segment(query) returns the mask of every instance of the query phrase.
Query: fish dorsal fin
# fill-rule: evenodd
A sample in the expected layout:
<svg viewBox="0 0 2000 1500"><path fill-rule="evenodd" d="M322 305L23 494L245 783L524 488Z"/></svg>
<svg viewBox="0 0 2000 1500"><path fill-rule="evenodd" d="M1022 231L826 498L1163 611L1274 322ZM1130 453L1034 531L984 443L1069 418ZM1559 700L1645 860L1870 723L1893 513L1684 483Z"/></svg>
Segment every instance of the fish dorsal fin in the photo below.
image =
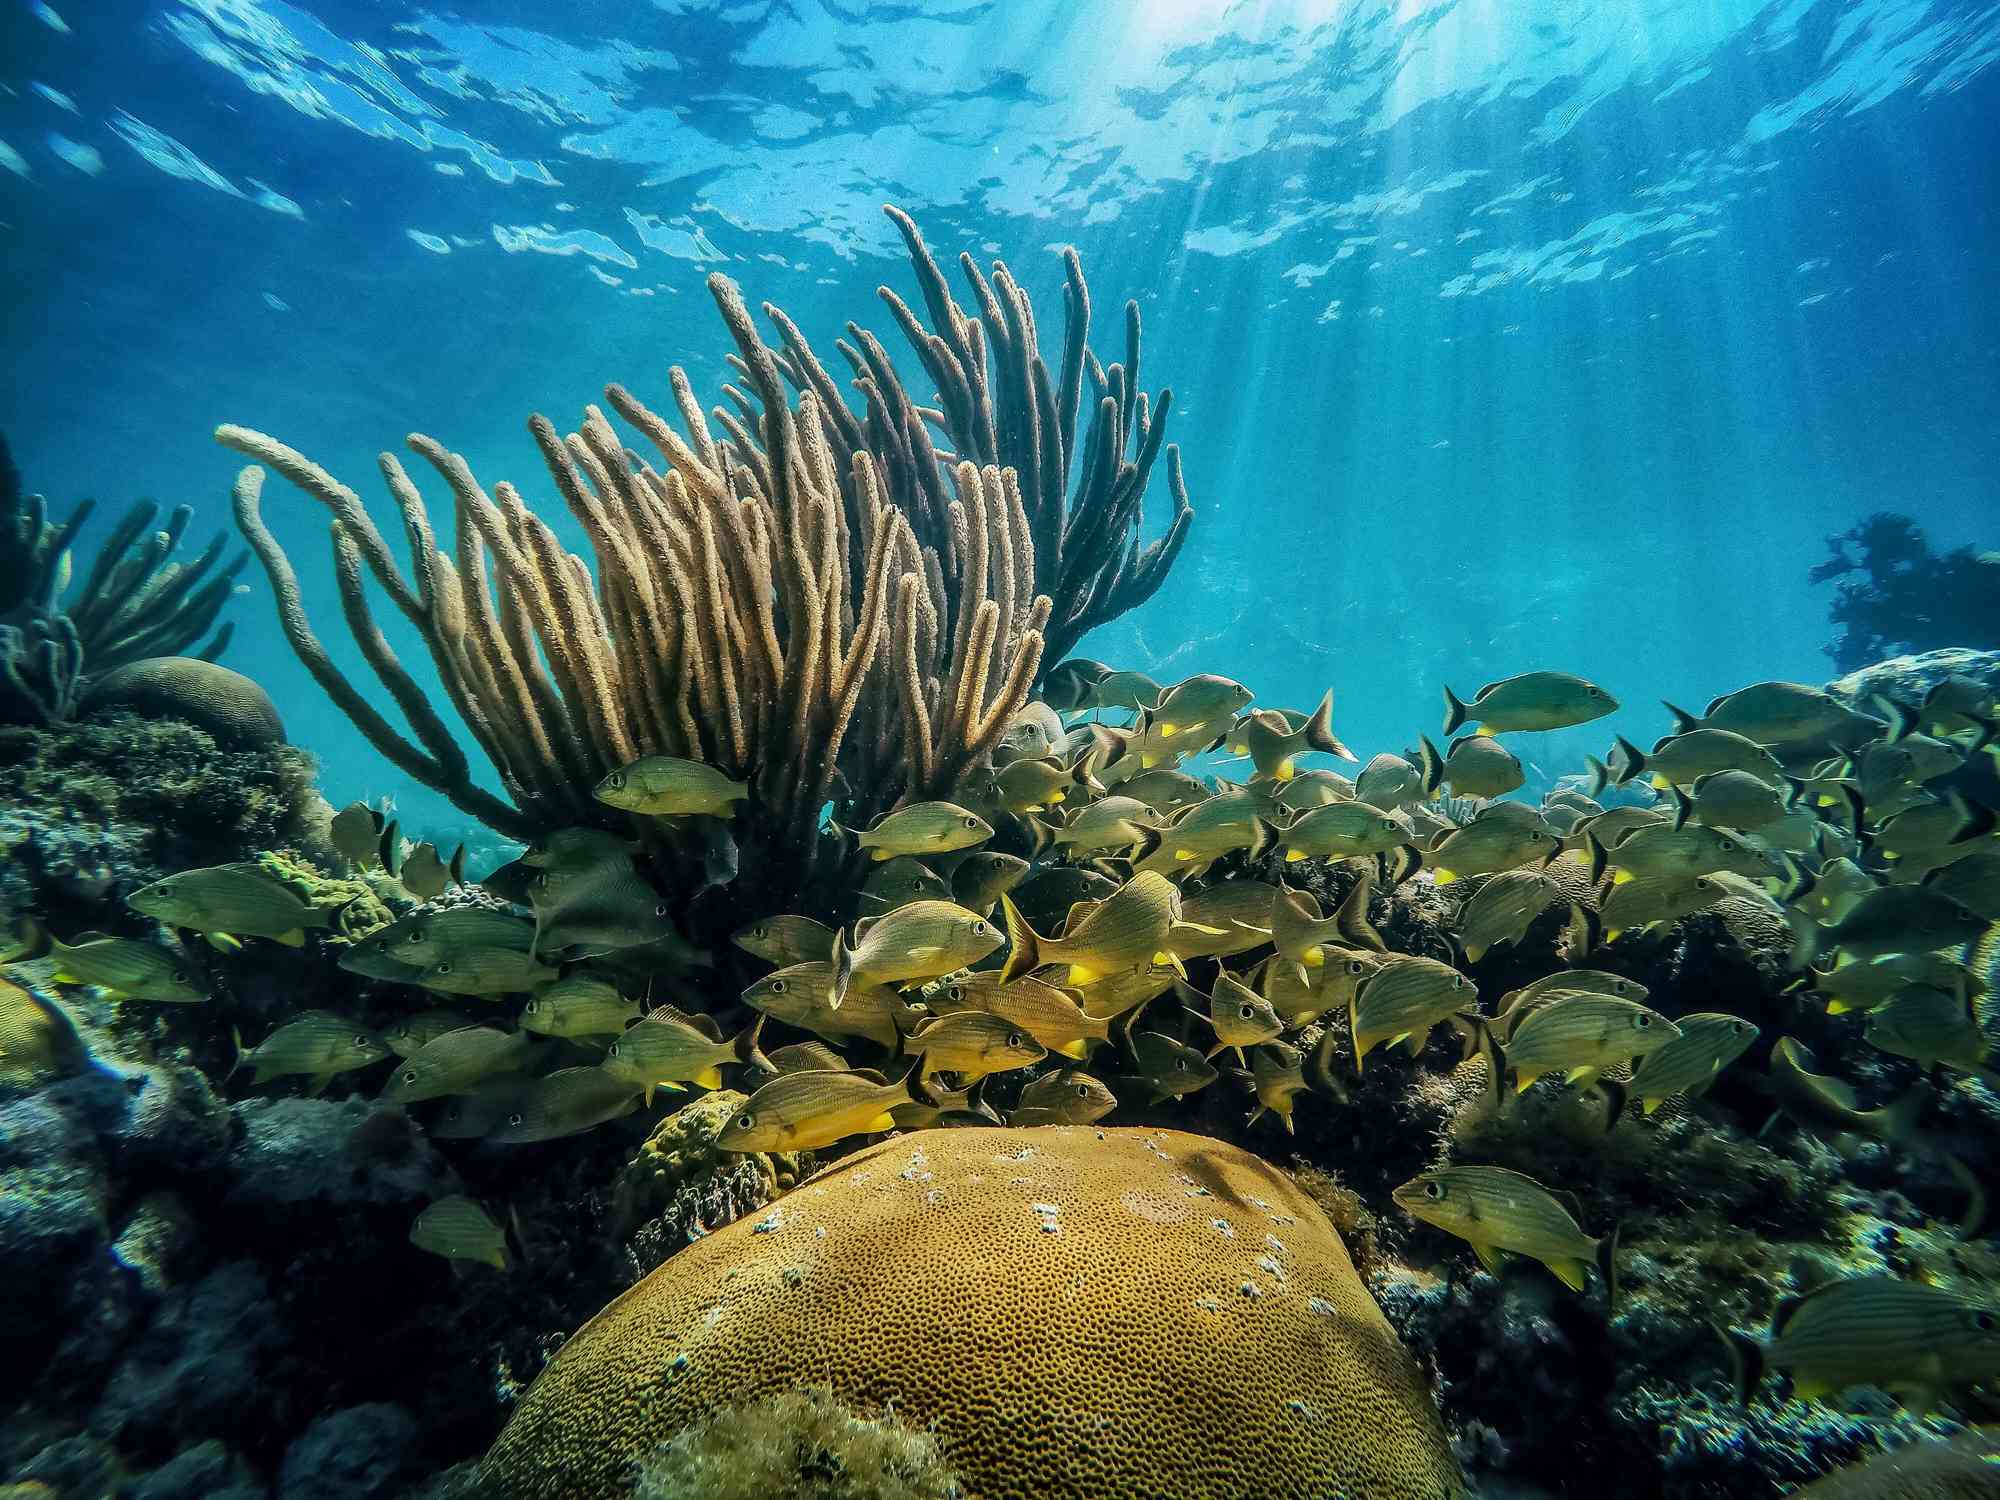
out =
<svg viewBox="0 0 2000 1500"><path fill-rule="evenodd" d="M885 1074L878 1069L867 1068L850 1070L850 1076L861 1078L878 1086L886 1086L889 1080Z"/></svg>
<svg viewBox="0 0 2000 1500"><path fill-rule="evenodd" d="M867 933L881 918L877 917L865 917L857 920L853 926L852 933L854 941L857 945L866 937Z"/></svg>
<svg viewBox="0 0 2000 1500"><path fill-rule="evenodd" d="M1789 1295L1780 1299L1774 1308L1772 1316L1771 1331L1773 1339L1783 1334L1784 1328L1812 1294L1808 1293L1803 1295Z"/></svg>
<svg viewBox="0 0 2000 1500"><path fill-rule="evenodd" d="M1080 925L1101 903L1096 900L1081 900L1072 904L1065 916L1061 931L1064 936L1072 935Z"/></svg>
<svg viewBox="0 0 2000 1500"><path fill-rule="evenodd" d="M1582 1198L1571 1189L1549 1188L1549 1192L1567 1211L1580 1228L1584 1222L1585 1212Z"/></svg>

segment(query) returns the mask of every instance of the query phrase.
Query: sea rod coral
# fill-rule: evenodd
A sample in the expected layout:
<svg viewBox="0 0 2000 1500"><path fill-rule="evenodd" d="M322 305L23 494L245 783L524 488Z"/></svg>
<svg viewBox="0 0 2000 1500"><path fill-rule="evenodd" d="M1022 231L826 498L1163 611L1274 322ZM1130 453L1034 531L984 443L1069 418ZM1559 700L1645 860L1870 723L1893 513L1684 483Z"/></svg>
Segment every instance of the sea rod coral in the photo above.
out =
<svg viewBox="0 0 2000 1500"><path fill-rule="evenodd" d="M220 427L219 441L279 473L332 510L334 559L344 613L365 657L411 725L402 733L332 662L306 618L292 566L260 518L263 468L246 468L236 486L237 521L271 577L286 635L324 690L397 767L501 831L525 837L610 816L590 791L608 773L652 753L698 760L750 785L755 795L733 834L773 887L806 887L821 856L820 809L833 801L842 823L862 824L903 798L947 796L988 757L1029 694L1046 652L1148 597L1175 557L1191 517L1174 450L1166 449L1177 512L1164 537L1142 546L1140 500L1163 443L1169 393L1150 403L1137 390L1139 317L1128 307L1126 363L1104 369L1087 348L1088 302L1078 261L1067 257L1065 352L1054 377L1039 354L1029 300L1001 263L989 279L963 262L982 313L963 313L907 217L889 210L908 237L936 334L891 293L883 294L941 389L942 411L914 404L875 339L853 325L841 348L855 368L866 411L856 414L791 321L767 305L783 348L766 345L736 284L718 274L709 279L747 389L728 385L710 423L680 368L670 378L686 435L620 385L607 387L607 404L658 449L661 468L634 457L598 407L568 436L537 414L529 425L560 496L592 542L596 570L571 553L511 483L485 490L463 458L421 434L409 446L444 478L457 503L454 542L442 548L416 484L393 454L378 459L410 540L407 577L355 493L294 449L242 426ZM379 629L364 592L364 570L417 629L452 707L498 772L506 799L478 787L465 748ZM1098 399L1080 443L1076 425L1086 375ZM934 447L926 423L949 434L956 452Z"/></svg>

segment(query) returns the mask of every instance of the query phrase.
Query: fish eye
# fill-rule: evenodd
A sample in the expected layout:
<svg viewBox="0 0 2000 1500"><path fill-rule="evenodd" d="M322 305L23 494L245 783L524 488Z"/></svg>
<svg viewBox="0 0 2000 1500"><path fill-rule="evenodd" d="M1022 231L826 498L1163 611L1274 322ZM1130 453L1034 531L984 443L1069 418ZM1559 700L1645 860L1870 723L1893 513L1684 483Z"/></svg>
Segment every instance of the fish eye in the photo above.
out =
<svg viewBox="0 0 2000 1500"><path fill-rule="evenodd" d="M1732 853L1736 852L1738 847L1733 840L1724 837L1718 841L1718 848L1725 853Z"/></svg>
<svg viewBox="0 0 2000 1500"><path fill-rule="evenodd" d="M924 888L923 882L920 877L913 877L910 882L909 888L911 892L920 894Z"/></svg>
<svg viewBox="0 0 2000 1500"><path fill-rule="evenodd" d="M773 994L785 994L788 982L781 978L773 978L768 983L769 992Z"/></svg>
<svg viewBox="0 0 2000 1500"><path fill-rule="evenodd" d="M655 917L663 919L667 917L670 913L670 909L667 903L663 902L656 905L654 912Z"/></svg>
<svg viewBox="0 0 2000 1500"><path fill-rule="evenodd" d="M1998 1321L1994 1313L1987 1311L1979 1311L1974 1314L1972 1320L1974 1328L1980 1333L1990 1333L1994 1331Z"/></svg>
<svg viewBox="0 0 2000 1500"><path fill-rule="evenodd" d="M736 1123L739 1128L748 1130L756 1124L754 1115L746 1112L738 1117Z"/></svg>
<svg viewBox="0 0 2000 1500"><path fill-rule="evenodd" d="M508 1116L508 1124L511 1126L520 1126L524 1121L524 1114L515 1111Z"/></svg>
<svg viewBox="0 0 2000 1500"><path fill-rule="evenodd" d="M1651 1016L1642 1012L1634 1018L1634 1025L1639 1029L1646 1029L1650 1028L1651 1022Z"/></svg>
<svg viewBox="0 0 2000 1500"><path fill-rule="evenodd" d="M1366 972L1366 966L1363 961L1356 959L1349 962L1347 966L1347 971L1350 975L1358 976Z"/></svg>
<svg viewBox="0 0 2000 1500"><path fill-rule="evenodd" d="M411 929L407 936L412 944L418 944L427 940L427 932L423 927L419 926Z"/></svg>
<svg viewBox="0 0 2000 1500"><path fill-rule="evenodd" d="M607 1057L615 1057L619 1055L620 1047L618 1043L614 1042L608 1046L607 1053Z"/></svg>
<svg viewBox="0 0 2000 1500"><path fill-rule="evenodd" d="M183 983L188 982L189 977L186 971L177 969L172 974L173 981Z"/></svg>
<svg viewBox="0 0 2000 1500"><path fill-rule="evenodd" d="M1529 830L1528 837L1529 842L1538 842L1543 840L1545 836L1540 830Z"/></svg>
<svg viewBox="0 0 2000 1500"><path fill-rule="evenodd" d="M963 820L964 826L970 829L978 828L979 824L979 819L974 815L968 814Z"/></svg>
<svg viewBox="0 0 2000 1500"><path fill-rule="evenodd" d="M624 771L615 771L607 779L607 785L614 790L620 789L625 785L626 777Z"/></svg>
<svg viewBox="0 0 2000 1500"><path fill-rule="evenodd" d="M451 961L441 961L435 965L433 972L438 975L447 975L451 973L453 967Z"/></svg>
<svg viewBox="0 0 2000 1500"><path fill-rule="evenodd" d="M1596 698L1600 698L1604 696L1603 692L1599 687L1592 686L1587 689L1588 696Z"/></svg>
<svg viewBox="0 0 2000 1500"><path fill-rule="evenodd" d="M1386 830L1394 830L1397 826L1395 822L1392 818L1384 817L1380 822L1380 826Z"/></svg>
<svg viewBox="0 0 2000 1500"><path fill-rule="evenodd" d="M1006 1041L1007 1048L1018 1049L1024 1045L1024 1038L1020 1031L1009 1032Z"/></svg>
<svg viewBox="0 0 2000 1500"><path fill-rule="evenodd" d="M1246 1003L1239 1006L1239 1017L1246 1020L1251 1019L1254 1014L1254 1009L1250 1004Z"/></svg>
<svg viewBox="0 0 2000 1500"><path fill-rule="evenodd" d="M965 997L965 991L963 986L954 984L947 989L947 997L954 1002L962 1001Z"/></svg>
<svg viewBox="0 0 2000 1500"><path fill-rule="evenodd" d="M404 1082L408 1084L414 1084L419 1080L419 1075L417 1071L413 1069L405 1070L402 1076Z"/></svg>
<svg viewBox="0 0 2000 1500"><path fill-rule="evenodd" d="M354 1045L357 1047L364 1047L368 1045L369 1039L366 1034L357 1034L354 1039Z"/></svg>
<svg viewBox="0 0 2000 1500"><path fill-rule="evenodd" d="M1426 1183L1424 1187L1425 1196L1434 1201L1441 1201L1446 1195L1446 1189L1442 1182L1433 1180Z"/></svg>
<svg viewBox="0 0 2000 1500"><path fill-rule="evenodd" d="M1079 1083L1074 1086L1074 1095L1080 1099L1089 1097L1089 1086Z"/></svg>

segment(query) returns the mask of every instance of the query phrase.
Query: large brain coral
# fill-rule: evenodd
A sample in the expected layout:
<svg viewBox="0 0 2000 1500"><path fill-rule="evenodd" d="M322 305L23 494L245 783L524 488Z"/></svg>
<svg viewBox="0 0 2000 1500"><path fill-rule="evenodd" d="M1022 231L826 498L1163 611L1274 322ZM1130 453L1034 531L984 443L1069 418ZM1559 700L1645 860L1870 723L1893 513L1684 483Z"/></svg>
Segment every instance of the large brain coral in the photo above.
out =
<svg viewBox="0 0 2000 1500"><path fill-rule="evenodd" d="M938 1130L893 1139L853 1155L771 1206L691 1245L602 1311L569 1341L534 1386L484 1462L487 1484L506 1500L597 1500L631 1493L638 1460L707 1414L795 1387L825 1387L855 1409L934 1431L969 1500L1210 1500L1341 1495L1346 1500L1457 1500L1465 1491L1422 1377L1360 1281L1338 1236L1316 1204L1279 1170L1228 1144L1176 1131L1080 1128Z"/></svg>

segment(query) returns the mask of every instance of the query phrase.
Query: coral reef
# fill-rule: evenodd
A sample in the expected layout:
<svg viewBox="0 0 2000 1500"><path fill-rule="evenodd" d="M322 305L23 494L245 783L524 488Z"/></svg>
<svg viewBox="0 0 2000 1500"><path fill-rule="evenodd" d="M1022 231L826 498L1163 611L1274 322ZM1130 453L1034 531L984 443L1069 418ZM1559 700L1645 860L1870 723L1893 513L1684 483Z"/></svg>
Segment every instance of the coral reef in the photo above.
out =
<svg viewBox="0 0 2000 1500"><path fill-rule="evenodd" d="M959 1481L942 1460L937 1438L892 1420L861 1418L823 1387L785 1392L744 1405L722 1409L684 1428L643 1465L635 1500L959 1500Z"/></svg>
<svg viewBox="0 0 2000 1500"><path fill-rule="evenodd" d="M717 1137L748 1096L722 1088L670 1113L633 1156L613 1186L614 1233L628 1242L635 1279L653 1269L673 1251L760 1208L795 1185L810 1169L811 1155L804 1153L734 1153L717 1148Z"/></svg>
<svg viewBox="0 0 2000 1500"><path fill-rule="evenodd" d="M262 468L245 469L236 488L237 521L271 577L285 634L323 689L397 767L501 831L522 836L612 816L589 795L602 776L650 752L697 759L755 789L734 836L758 857L742 862L775 902L797 897L829 854L818 835L821 806L833 799L840 822L861 826L905 797L948 796L992 751L1040 670L1050 629L1059 645L1147 597L1171 565L1192 516L1169 449L1178 512L1165 538L1140 546L1140 502L1164 438L1169 400L1138 393L1139 319L1127 306L1127 363L1104 369L1086 345L1090 311L1078 261L1067 257L1065 354L1055 376L1040 359L1030 303L1002 264L989 281L964 261L981 314L962 312L909 220L891 210L907 236L936 334L891 295L888 302L943 391L942 414L913 405L876 340L856 328L842 348L856 367L868 410L857 416L794 325L769 307L784 348L768 347L733 282L709 278L749 390L726 387L717 438L680 369L671 378L686 436L618 385L606 401L660 451L664 473L633 457L596 407L567 438L539 415L529 423L557 489L597 552L595 579L508 483L487 494L463 459L421 435L410 446L444 478L457 503L456 551L443 552L418 489L393 454L379 461L411 540L408 578L353 492L299 453L260 433L225 425L218 440L287 478L332 511L336 572L348 621L369 664L408 720L414 740L397 730L333 664L305 616L292 567L261 520ZM475 786L466 752L374 624L363 588L364 569L421 635L453 710L496 769L510 802ZM1097 397L1079 457L1076 427L1086 373ZM955 455L933 448L926 421L951 434ZM641 820L659 855L674 844Z"/></svg>
<svg viewBox="0 0 2000 1500"><path fill-rule="evenodd" d="M227 750L267 749L286 743L282 720L267 693L250 678L210 661L187 657L167 656L140 659L92 676L79 706L86 715L125 712L145 718L178 720L205 731Z"/></svg>
<svg viewBox="0 0 2000 1500"><path fill-rule="evenodd" d="M2000 640L2000 553L1963 546L1941 555L1933 552L1921 528L1909 516L1877 511L1846 532L1828 537L1829 559L1813 568L1809 580L1815 584L1840 579L1828 612L1840 633L1824 651L1844 673L1898 654L1927 652L1942 647L1993 649Z"/></svg>
<svg viewBox="0 0 2000 1500"><path fill-rule="evenodd" d="M190 648L214 627L246 557L226 560L227 536L220 532L200 555L186 562L175 558L193 516L192 507L176 507L163 528L154 529L159 507L146 501L132 507L113 528L73 600L66 596L71 575L71 545L95 509L87 500L63 523L52 520L44 497L24 494L11 455L0 449L0 626L0 717L59 724L74 713L87 673L98 674L145 658L173 656ZM224 624L197 654L211 661L227 646L231 627Z"/></svg>
<svg viewBox="0 0 2000 1500"><path fill-rule="evenodd" d="M972 1493L1085 1493L1100 1497L1241 1495L1252 1484L1272 1491L1448 1497L1465 1493L1427 1393L1317 1205L1278 1170L1225 1143L1170 1131L1061 1127L1035 1130L947 1129L864 1149L785 1196L761 1217L740 1221L684 1249L573 1336L532 1388L485 1462L497 1497L536 1500L629 1493L631 1461L716 1411L805 1384L824 1385L866 1418L884 1414L936 1431L941 1455Z"/></svg>

